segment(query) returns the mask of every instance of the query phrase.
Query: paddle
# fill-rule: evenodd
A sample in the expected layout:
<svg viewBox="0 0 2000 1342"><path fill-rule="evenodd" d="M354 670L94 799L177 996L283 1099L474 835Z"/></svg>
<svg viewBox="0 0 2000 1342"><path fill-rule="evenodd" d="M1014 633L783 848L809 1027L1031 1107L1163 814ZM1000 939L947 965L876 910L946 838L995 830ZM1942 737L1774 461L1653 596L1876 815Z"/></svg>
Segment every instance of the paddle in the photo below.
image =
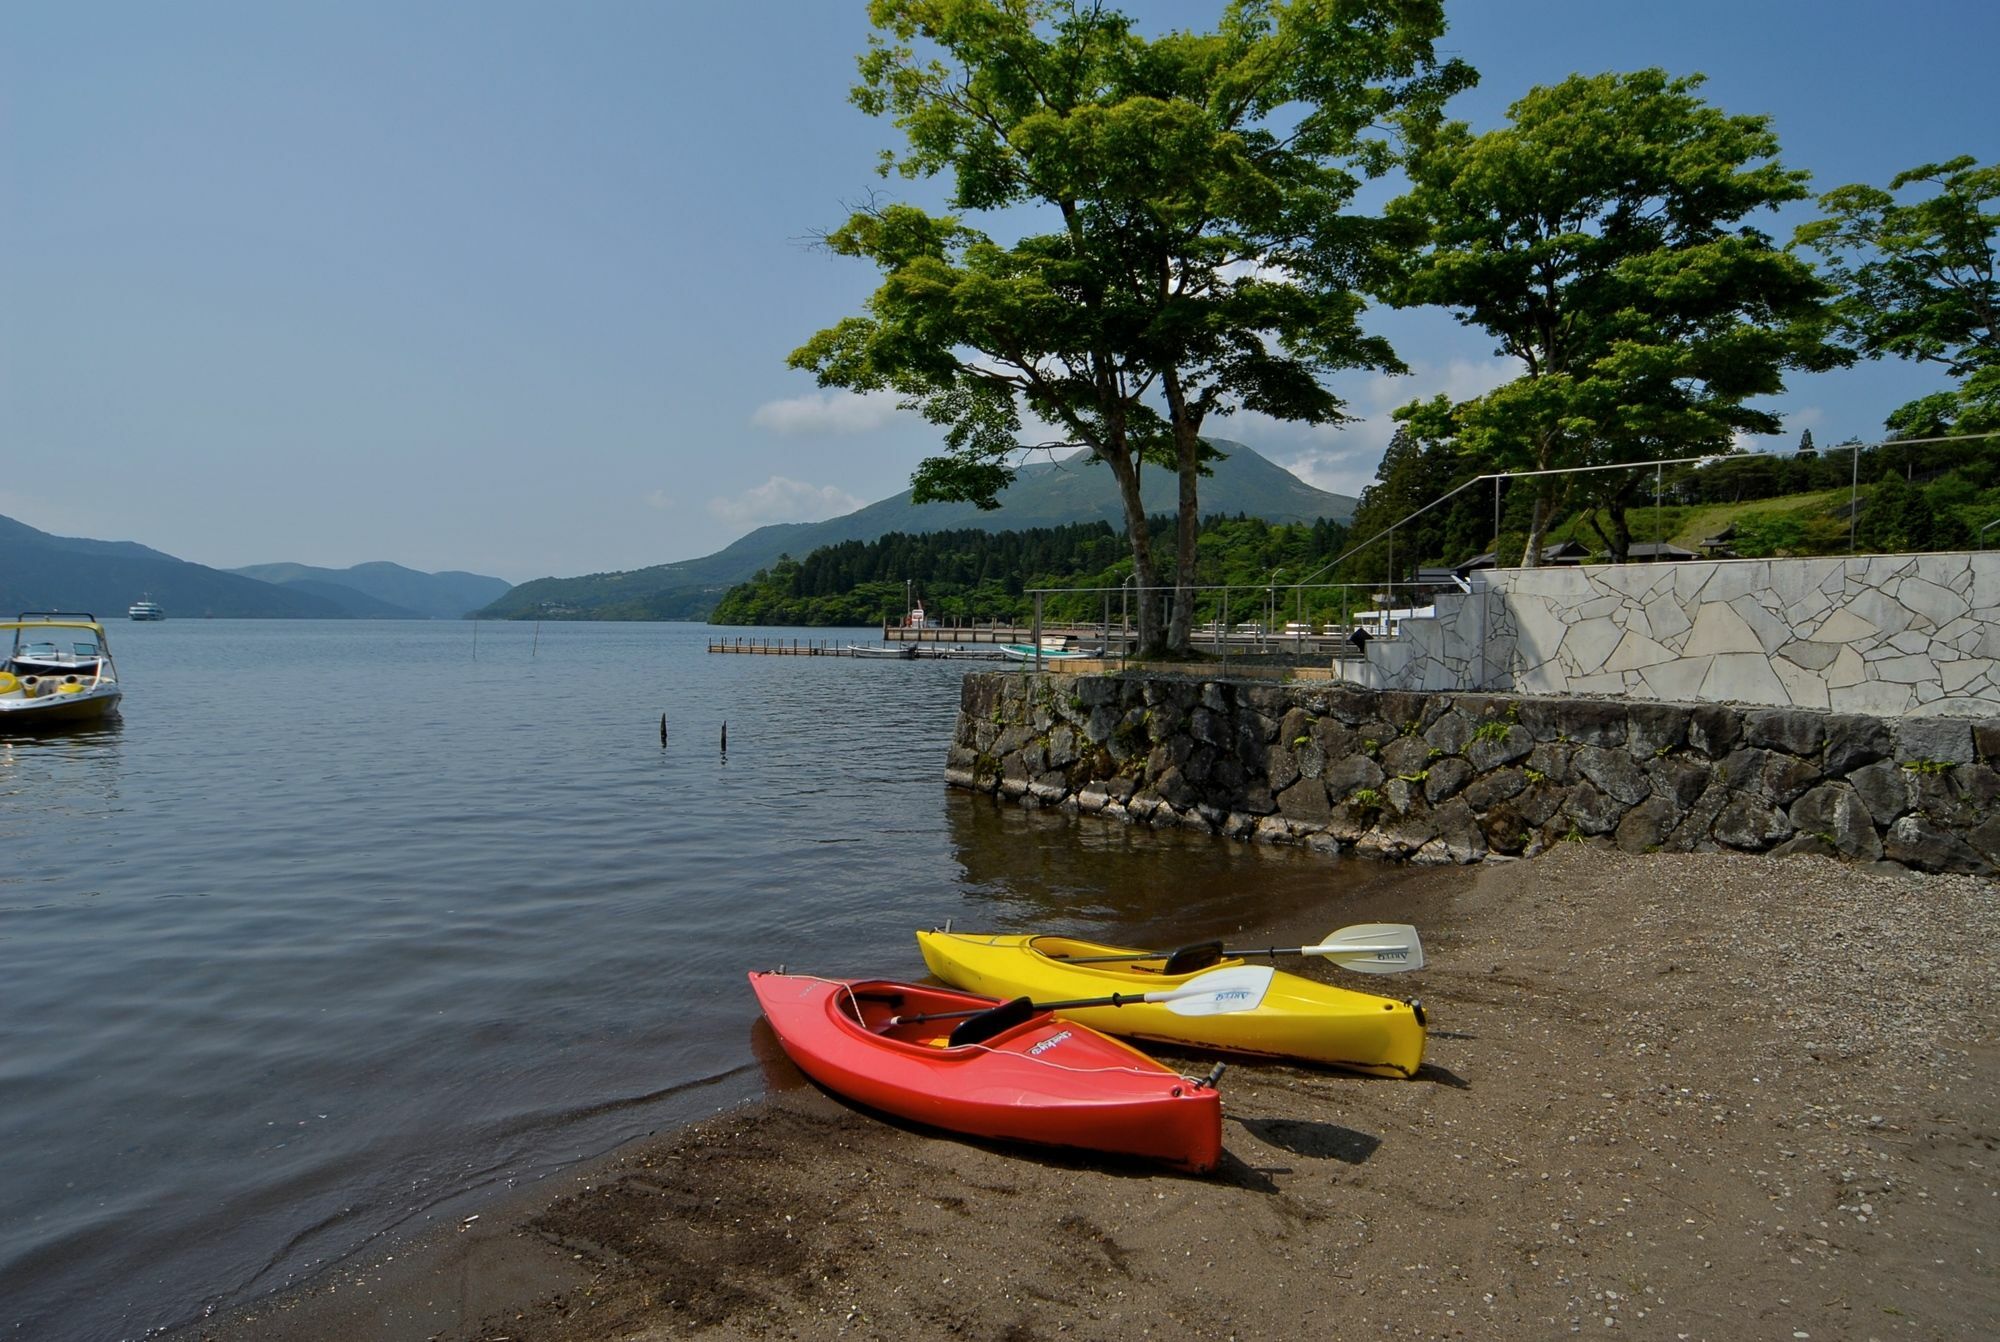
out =
<svg viewBox="0 0 2000 1342"><path fill-rule="evenodd" d="M1406 972L1424 967L1422 946L1416 929L1412 925L1379 923L1349 926L1331 933L1319 944L1294 948L1225 949L1220 942L1201 943L1166 954L1159 952L1132 952L1113 955L1065 958L1061 963L1076 964L1105 963L1160 958L1167 960L1162 972L1173 974L1191 972L1216 963L1221 959L1254 956L1305 955L1329 958L1344 968L1358 972L1380 974Z"/></svg>
<svg viewBox="0 0 2000 1342"><path fill-rule="evenodd" d="M1043 1011L1143 1003L1160 1003L1176 1014L1191 1016L1224 1014L1255 1009L1262 1002L1275 973L1265 966L1238 966L1202 974L1179 987L1143 993L1112 994L1104 997L1037 1003L1023 996L986 1008L891 1017L884 1028L943 1019L963 1019L949 1039L952 1047L989 1038Z"/></svg>

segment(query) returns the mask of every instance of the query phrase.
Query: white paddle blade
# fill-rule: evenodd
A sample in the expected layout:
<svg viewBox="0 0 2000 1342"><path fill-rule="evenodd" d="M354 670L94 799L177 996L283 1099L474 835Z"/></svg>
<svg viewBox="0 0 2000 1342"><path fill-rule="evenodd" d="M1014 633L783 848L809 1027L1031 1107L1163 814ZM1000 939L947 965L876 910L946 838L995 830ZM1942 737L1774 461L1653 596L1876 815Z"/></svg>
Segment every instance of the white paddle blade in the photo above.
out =
<svg viewBox="0 0 2000 1342"><path fill-rule="evenodd" d="M1424 964L1423 950L1415 926L1380 923L1349 926L1331 934L1319 945L1301 948L1305 954L1328 957L1344 968L1358 972L1379 974L1398 973L1421 969Z"/></svg>
<svg viewBox="0 0 2000 1342"><path fill-rule="evenodd" d="M1173 1013L1188 1016L1203 1016L1253 1010L1260 1005L1276 973L1271 967L1246 965L1217 970L1195 976L1179 988L1146 993L1144 1001L1163 1004Z"/></svg>

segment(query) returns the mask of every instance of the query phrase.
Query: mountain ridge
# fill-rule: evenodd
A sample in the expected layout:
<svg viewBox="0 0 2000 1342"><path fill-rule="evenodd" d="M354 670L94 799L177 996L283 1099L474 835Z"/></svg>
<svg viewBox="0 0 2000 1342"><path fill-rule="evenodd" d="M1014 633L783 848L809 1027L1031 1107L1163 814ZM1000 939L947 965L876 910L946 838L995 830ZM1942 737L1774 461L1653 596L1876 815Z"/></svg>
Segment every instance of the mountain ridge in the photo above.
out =
<svg viewBox="0 0 2000 1342"><path fill-rule="evenodd" d="M121 618L132 601L146 598L160 604L171 618L457 618L505 593L509 586L504 580L455 571L429 575L381 560L344 570L313 569L302 565L271 565L229 571L189 562L137 542L58 536L0 514L0 610L88 610L102 618ZM287 570L287 582L264 581L254 569Z"/></svg>
<svg viewBox="0 0 2000 1342"><path fill-rule="evenodd" d="M88 610L102 618L122 617L133 600L144 598L160 603L169 615L229 618L342 618L340 606L312 593L290 591L232 573L181 560L138 543L57 536L0 515L0 608L11 612L28 609Z"/></svg>
<svg viewBox="0 0 2000 1342"><path fill-rule="evenodd" d="M229 572L330 599L358 618L460 618L504 596L512 585L501 579L455 570L426 573L387 561L369 561L340 570L286 562L237 567Z"/></svg>
<svg viewBox="0 0 2000 1342"><path fill-rule="evenodd" d="M1021 530L1100 520L1123 532L1123 510L1109 469L1082 451L1060 461L1030 463L1000 497L1001 509L987 511L961 503L915 504L908 490L823 522L770 524L754 530L711 555L641 569L527 581L475 614L476 618L704 619L728 589L788 554L800 557L814 549L851 540L870 541L893 532L916 533L973 528L990 531ZM1259 516L1274 523L1350 519L1358 500L1312 487L1246 445L1213 437L1207 441L1224 454L1202 484L1203 514ZM1142 474L1142 497L1149 515L1174 513L1179 483L1171 472L1151 468Z"/></svg>

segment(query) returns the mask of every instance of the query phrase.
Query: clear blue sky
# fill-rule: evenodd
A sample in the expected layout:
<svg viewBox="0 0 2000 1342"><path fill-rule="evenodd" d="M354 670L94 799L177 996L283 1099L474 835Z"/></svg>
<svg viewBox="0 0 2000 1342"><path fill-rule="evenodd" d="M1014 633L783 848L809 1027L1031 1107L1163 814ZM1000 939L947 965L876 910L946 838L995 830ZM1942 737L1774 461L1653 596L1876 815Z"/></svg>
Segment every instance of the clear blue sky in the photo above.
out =
<svg viewBox="0 0 2000 1342"><path fill-rule="evenodd" d="M893 131L845 102L866 29L862 0L749 3L300 0L111 0L86 4L9 4L0 23L0 513L58 534L134 540L221 567L287 560L338 567L375 559L523 579L640 567L711 552L762 522L822 519L898 491L934 436L884 407L822 394L783 360L810 332L860 308L874 275L806 244L872 190L921 193L872 172ZM2000 8L1989 0L1787 1L1457 0L1446 47L1483 73L1453 111L1483 130L1533 83L1649 65L1709 75L1708 96L1729 111L1773 115L1787 160L1828 188L1963 153L2000 160L1993 77ZM1438 389L1478 390L1497 376L1487 341L1437 314L1382 314L1414 376L1338 382L1366 423L1335 433L1236 418L1215 424L1325 487L1354 493L1371 478L1392 406ZM1820 442L1875 434L1887 409L1939 383L1908 365L1869 365L1800 381L1773 405L1787 416L1786 448L1809 426ZM1208 26L1220 3L1131 0L1149 27Z"/></svg>

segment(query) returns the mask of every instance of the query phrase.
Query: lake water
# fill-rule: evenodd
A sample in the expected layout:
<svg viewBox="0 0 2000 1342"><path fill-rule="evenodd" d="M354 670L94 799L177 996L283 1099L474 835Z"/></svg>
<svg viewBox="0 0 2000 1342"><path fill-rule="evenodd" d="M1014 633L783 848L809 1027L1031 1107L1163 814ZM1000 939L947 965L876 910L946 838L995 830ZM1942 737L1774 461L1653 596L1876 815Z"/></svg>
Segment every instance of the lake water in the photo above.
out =
<svg viewBox="0 0 2000 1342"><path fill-rule="evenodd" d="M1242 922L1247 899L1266 912L1304 904L1362 873L1305 854L1024 812L944 789L940 778L963 673L977 664L707 655L702 625L172 621L109 630L126 693L121 720L68 735L0 740L0 1337L139 1338L302 1280L334 1262L629 1139L761 1094L747 968L921 977L914 927L1059 928L1150 941L1196 940Z"/></svg>

